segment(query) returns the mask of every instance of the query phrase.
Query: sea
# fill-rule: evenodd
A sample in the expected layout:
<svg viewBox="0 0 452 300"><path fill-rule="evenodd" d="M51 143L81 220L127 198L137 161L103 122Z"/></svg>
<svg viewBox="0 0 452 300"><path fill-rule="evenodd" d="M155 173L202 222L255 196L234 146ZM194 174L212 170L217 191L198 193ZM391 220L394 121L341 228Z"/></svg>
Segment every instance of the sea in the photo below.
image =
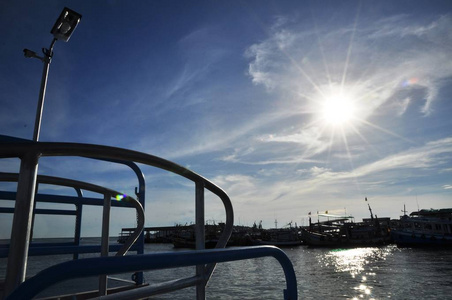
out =
<svg viewBox="0 0 452 300"><path fill-rule="evenodd" d="M387 246L346 249L313 248L302 246L282 249L292 261L297 278L299 299L452 299L452 249L434 249L400 248L394 245ZM206 299L283 299L283 290L286 286L282 268L273 257L260 258L218 264L206 290ZM158 283L178 278L193 276L195 271L194 267L145 272L146 283ZM27 271L30 276L51 265L71 258L67 255L30 257ZM188 288L168 294L154 296L152 299L195 299L195 288ZM185 249L174 249L171 244L145 244L145 253L152 253L170 251L188 251ZM81 283L73 282L65 282L52 289L68 291ZM3 276L6 268L6 259L0 259L0 271ZM43 297L51 294L55 291L46 291L39 295ZM130 275L115 276L124 279L130 279ZM86 238L83 243L90 243Z"/></svg>

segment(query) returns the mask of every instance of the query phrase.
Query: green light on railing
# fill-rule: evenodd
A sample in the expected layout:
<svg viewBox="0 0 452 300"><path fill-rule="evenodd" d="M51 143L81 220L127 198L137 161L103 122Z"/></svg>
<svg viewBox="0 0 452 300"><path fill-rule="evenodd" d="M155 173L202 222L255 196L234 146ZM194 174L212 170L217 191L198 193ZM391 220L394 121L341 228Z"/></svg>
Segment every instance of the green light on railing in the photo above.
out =
<svg viewBox="0 0 452 300"><path fill-rule="evenodd" d="M124 195L117 194L119 195L116 195L115 199L118 201L120 201L127 197L127 195L123 194Z"/></svg>

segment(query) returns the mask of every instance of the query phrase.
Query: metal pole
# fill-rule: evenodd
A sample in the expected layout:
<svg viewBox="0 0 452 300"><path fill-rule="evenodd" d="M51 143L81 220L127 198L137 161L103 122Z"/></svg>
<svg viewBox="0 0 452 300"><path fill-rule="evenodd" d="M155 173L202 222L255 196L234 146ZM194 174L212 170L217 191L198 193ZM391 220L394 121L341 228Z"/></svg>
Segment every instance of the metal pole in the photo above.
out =
<svg viewBox="0 0 452 300"><path fill-rule="evenodd" d="M195 221L196 219L195 228L196 250L201 250L205 249L205 220L204 187L204 183L197 180L195 187L196 191L195 208ZM205 300L206 295L205 292L206 276L206 272L205 265L196 265L196 273L197 277L201 277L203 280L197 283L196 288L196 300Z"/></svg>
<svg viewBox="0 0 452 300"><path fill-rule="evenodd" d="M6 274L5 291L4 295L6 296L10 293L21 283L25 280L31 229L37 176L39 153L28 152L21 160L20 172L18 181L16 198L9 250Z"/></svg>
<svg viewBox="0 0 452 300"><path fill-rule="evenodd" d="M4 295L8 295L21 283L25 280L28 257L28 252L32 225L34 204L38 169L38 162L40 154L29 152L21 158L21 163L15 206L11 235L6 277L5 280L5 291ZM40 59L44 63L39 97L34 130L33 141L38 141L39 137L43 107L48 76L49 66L53 53L53 49L56 39L53 39L49 49L43 49L44 57L33 56Z"/></svg>
<svg viewBox="0 0 452 300"><path fill-rule="evenodd" d="M37 109L34 128L33 141L38 141L39 139L40 130L43 110L44 101L45 97L47 82L50 62L53 55L53 47L57 39L53 39L49 49L43 49L44 57L40 58L44 65L43 68L41 83Z"/></svg>
<svg viewBox="0 0 452 300"><path fill-rule="evenodd" d="M76 209L76 217L75 226L74 239L74 243L77 247L78 246L80 245L81 233L81 228L82 214L83 204L79 203L77 203L76 205L75 203ZM83 193L81 189L79 188L74 189L76 190L77 194L80 199L83 198ZM73 259L79 259L79 254L78 252L73 254Z"/></svg>
<svg viewBox="0 0 452 300"><path fill-rule="evenodd" d="M109 228L110 220L111 200L111 196L105 193L104 198L103 212L102 225L101 250L101 257L107 257L109 253ZM100 275L99 278L99 296L103 296L107 294L107 275Z"/></svg>

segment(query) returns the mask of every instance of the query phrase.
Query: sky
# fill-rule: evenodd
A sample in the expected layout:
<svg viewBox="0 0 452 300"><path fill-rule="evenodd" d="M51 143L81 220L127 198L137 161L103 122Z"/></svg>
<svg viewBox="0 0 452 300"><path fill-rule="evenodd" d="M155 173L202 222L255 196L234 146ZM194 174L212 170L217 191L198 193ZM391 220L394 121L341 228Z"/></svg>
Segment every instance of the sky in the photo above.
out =
<svg viewBox="0 0 452 300"><path fill-rule="evenodd" d="M82 19L69 41L56 43L50 70L39 141L99 144L130 149L162 157L186 167L216 183L229 194L234 207L236 225L250 225L262 221L264 228L283 227L289 224L307 225L309 213L315 221L318 213L354 215L356 221L369 217L368 203L378 217L399 218L405 206L408 212L420 209L452 207L452 1L135 1L7 1L0 2L0 134L32 140L42 68L40 60L24 58L22 50L27 48L37 52L49 47L52 37L50 30L65 5L81 14ZM142 166L147 181L146 227L194 222L194 187L189 181L150 167ZM136 179L127 167L79 158L45 158L40 159L39 173L91 182L133 195ZM73 233L73 223L54 216L39 216L36 220L36 235ZM87 209L82 234L89 236L100 234L101 209ZM224 214L219 199L207 194L206 220L224 222ZM134 224L134 213L113 210L112 234ZM18 172L19 159L1 159L0 171ZM0 238L8 237L11 219L2 216ZM62 193L71 193L49 186L41 186L40 191L57 190Z"/></svg>

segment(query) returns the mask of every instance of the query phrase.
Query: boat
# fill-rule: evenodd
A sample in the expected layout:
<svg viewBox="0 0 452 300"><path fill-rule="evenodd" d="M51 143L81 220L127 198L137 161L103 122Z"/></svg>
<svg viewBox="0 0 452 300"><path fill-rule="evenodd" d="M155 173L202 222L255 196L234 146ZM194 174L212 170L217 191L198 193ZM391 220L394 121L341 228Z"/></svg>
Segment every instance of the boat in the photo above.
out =
<svg viewBox="0 0 452 300"><path fill-rule="evenodd" d="M410 213L410 215L403 214L391 229L391 236L395 243L400 247L420 247L424 246L443 247L452 247L452 208L446 208L442 209L424 209Z"/></svg>
<svg viewBox="0 0 452 300"><path fill-rule="evenodd" d="M172 245L173 243L174 248L185 248L196 249L196 241L195 230L194 226L188 226L188 229L179 230L171 239ZM204 242L204 246L206 249L210 249L214 248L218 242L221 231L220 229L224 227L223 222L222 225L210 224L205 224Z"/></svg>
<svg viewBox="0 0 452 300"><path fill-rule="evenodd" d="M302 245L302 241L297 227L264 229L260 225L258 229L257 225L252 227L242 226L233 226L233 231L229 240L226 246L235 246L270 245L280 247L290 247ZM172 241L174 248L196 248L195 235L193 229L179 231L178 234L172 238ZM220 223L219 225L211 224L206 224L205 228L206 232L205 244L205 248L214 248L218 240L219 234L224 224Z"/></svg>
<svg viewBox="0 0 452 300"><path fill-rule="evenodd" d="M254 236L253 241L253 245L271 245L281 247L288 247L299 246L303 244L298 226L292 227L291 221L287 227L282 228L262 229L261 228L259 236Z"/></svg>
<svg viewBox="0 0 452 300"><path fill-rule="evenodd" d="M390 226L390 218L379 218L373 215L370 205L368 203L371 218L364 218L362 222L354 222L353 216L348 216L328 214L318 214L319 217L327 218L327 221L319 221L313 224L309 217L310 226L302 229L302 239L307 245L315 247L363 247L385 245L391 243Z"/></svg>
<svg viewBox="0 0 452 300"><path fill-rule="evenodd" d="M328 247L345 246L348 242L348 238L346 229L347 223L345 223L354 217L348 216L344 216L329 214L318 214L319 219L317 223L312 223L310 218L310 224L308 228L303 228L301 236L303 241L309 246L322 247ZM320 221L320 218L328 218L324 221Z"/></svg>

